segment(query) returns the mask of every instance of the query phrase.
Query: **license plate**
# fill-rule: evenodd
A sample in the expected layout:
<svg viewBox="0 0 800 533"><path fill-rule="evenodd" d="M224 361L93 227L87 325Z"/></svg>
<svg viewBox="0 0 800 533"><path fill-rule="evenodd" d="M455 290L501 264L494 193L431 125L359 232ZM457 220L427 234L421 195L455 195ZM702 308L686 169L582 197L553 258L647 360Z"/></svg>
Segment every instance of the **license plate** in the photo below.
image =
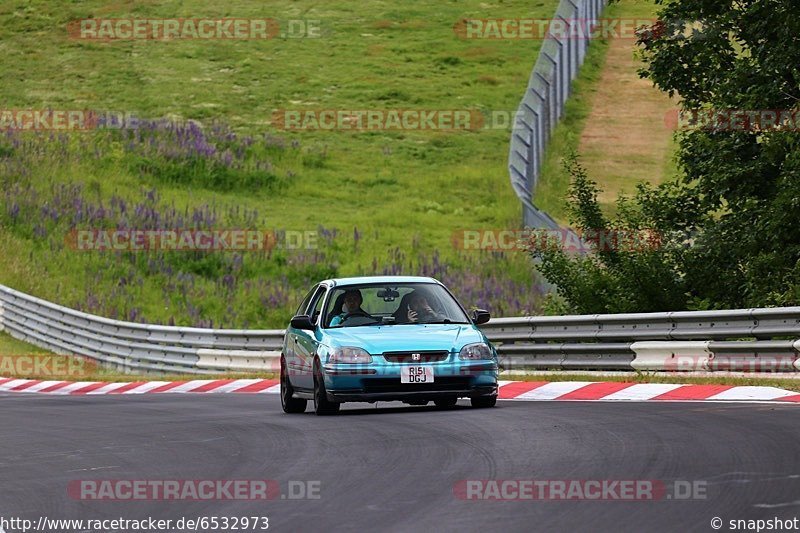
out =
<svg viewBox="0 0 800 533"><path fill-rule="evenodd" d="M434 369L430 366L405 366L401 368L401 383L420 383L422 384L434 382Z"/></svg>

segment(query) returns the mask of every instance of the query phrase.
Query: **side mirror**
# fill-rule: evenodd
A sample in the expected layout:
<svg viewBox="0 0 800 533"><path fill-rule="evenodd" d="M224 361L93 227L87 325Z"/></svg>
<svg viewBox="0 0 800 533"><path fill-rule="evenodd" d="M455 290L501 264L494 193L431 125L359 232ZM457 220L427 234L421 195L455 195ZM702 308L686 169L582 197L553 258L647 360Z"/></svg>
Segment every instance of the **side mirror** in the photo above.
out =
<svg viewBox="0 0 800 533"><path fill-rule="evenodd" d="M491 319L491 315L488 311L480 309L473 310L472 316L473 322L477 325L483 324L487 322Z"/></svg>
<svg viewBox="0 0 800 533"><path fill-rule="evenodd" d="M308 315L295 315L291 320L291 327L297 329L304 330L308 330L315 331L315 326Z"/></svg>

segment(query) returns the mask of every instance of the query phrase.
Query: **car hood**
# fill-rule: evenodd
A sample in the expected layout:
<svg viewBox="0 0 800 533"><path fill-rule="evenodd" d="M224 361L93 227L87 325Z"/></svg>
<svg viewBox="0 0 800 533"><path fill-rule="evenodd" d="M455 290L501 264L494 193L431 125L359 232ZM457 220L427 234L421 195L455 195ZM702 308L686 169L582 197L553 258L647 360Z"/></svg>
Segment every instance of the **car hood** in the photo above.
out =
<svg viewBox="0 0 800 533"><path fill-rule="evenodd" d="M390 325L357 327L326 330L327 342L332 348L346 346L360 347L372 354L377 355L385 352L415 350L423 351L432 350L460 350L464 345L484 341L484 337L476 327L471 324L430 324L426 325Z"/></svg>

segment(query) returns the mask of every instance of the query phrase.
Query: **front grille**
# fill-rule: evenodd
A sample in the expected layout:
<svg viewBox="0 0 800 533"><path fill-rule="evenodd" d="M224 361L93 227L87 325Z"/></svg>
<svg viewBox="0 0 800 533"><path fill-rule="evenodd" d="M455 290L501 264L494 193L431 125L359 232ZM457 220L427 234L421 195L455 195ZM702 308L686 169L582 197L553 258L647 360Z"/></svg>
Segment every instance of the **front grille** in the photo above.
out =
<svg viewBox="0 0 800 533"><path fill-rule="evenodd" d="M445 351L410 351L406 352L386 352L382 355L388 362L399 363L427 363L444 361L448 358L449 352ZM420 358L416 359L413 358L413 354L419 354Z"/></svg>
<svg viewBox="0 0 800 533"><path fill-rule="evenodd" d="M452 391L470 389L470 378L458 376L444 376L442 377L435 377L434 383L400 383L399 378L372 378L363 380L364 392L368 393L391 392L416 392L439 391Z"/></svg>

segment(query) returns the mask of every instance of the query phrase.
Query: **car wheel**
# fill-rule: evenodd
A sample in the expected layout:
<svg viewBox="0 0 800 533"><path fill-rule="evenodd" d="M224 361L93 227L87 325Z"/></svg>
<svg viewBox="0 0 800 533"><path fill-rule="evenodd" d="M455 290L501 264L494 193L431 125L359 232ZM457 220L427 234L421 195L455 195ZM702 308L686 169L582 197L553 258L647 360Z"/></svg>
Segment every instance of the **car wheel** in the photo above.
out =
<svg viewBox="0 0 800 533"><path fill-rule="evenodd" d="M497 400L497 395L493 396L486 396L474 398L471 399L471 403L472 407L477 408L490 408L495 407Z"/></svg>
<svg viewBox="0 0 800 533"><path fill-rule="evenodd" d="M314 373L314 406L315 414L320 416L336 414L340 408L340 403L336 402L332 402L328 400L325 388L324 381L319 364L315 362Z"/></svg>
<svg viewBox="0 0 800 533"><path fill-rule="evenodd" d="M307 405L307 400L293 398L293 388L288 378L286 369L285 360L281 359L280 387L280 392L282 408L285 413L296 414L305 412Z"/></svg>
<svg viewBox="0 0 800 533"><path fill-rule="evenodd" d="M451 408L455 406L459 398L453 397L448 398L442 398L434 400L434 403L437 407L442 409Z"/></svg>

